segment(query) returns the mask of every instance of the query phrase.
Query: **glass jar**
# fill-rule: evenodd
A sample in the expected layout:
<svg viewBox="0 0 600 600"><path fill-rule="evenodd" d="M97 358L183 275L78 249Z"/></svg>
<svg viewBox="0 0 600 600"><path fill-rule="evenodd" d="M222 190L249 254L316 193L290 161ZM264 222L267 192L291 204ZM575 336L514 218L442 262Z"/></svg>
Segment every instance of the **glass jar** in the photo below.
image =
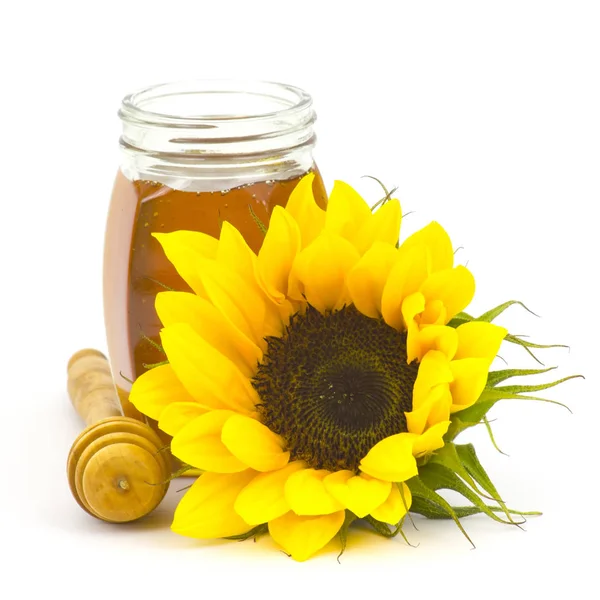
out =
<svg viewBox="0 0 600 600"><path fill-rule="evenodd" d="M151 87L124 97L119 114L124 126L120 140L121 164L114 186L106 230L104 266L104 307L109 355L114 379L125 415L143 419L127 398L131 382L153 364L165 360L159 346L160 323L154 308L155 295L163 289L190 290L167 260L152 233L185 229L203 232L218 237L221 223L226 220L238 229L254 251L258 251L264 236L256 222L268 223L273 206L285 205L296 184L308 172L315 172L314 192L318 202L325 206L326 194L312 155L315 139L313 128L315 117L310 96L298 88L275 83L232 81L192 81Z"/></svg>

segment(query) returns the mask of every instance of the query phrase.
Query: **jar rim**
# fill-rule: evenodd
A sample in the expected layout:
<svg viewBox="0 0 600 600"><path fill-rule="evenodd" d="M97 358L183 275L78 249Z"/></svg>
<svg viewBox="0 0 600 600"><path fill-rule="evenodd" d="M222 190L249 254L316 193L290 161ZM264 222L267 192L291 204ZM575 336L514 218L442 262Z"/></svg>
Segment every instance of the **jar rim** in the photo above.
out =
<svg viewBox="0 0 600 600"><path fill-rule="evenodd" d="M162 127L183 127L187 129L211 129L221 124L236 122L246 123L267 121L276 118L293 116L310 110L312 106L312 97L300 88L291 85L270 81L235 79L192 79L159 84L146 87L128 94L123 98L119 114L121 121ZM256 101L264 100L271 108L267 110L246 110L237 114L233 113L209 114L183 114L168 110L150 110L144 106L163 103L168 104L169 99L194 95L198 97L218 94L231 97L236 95L247 100L251 97ZM280 107L272 108L278 103Z"/></svg>

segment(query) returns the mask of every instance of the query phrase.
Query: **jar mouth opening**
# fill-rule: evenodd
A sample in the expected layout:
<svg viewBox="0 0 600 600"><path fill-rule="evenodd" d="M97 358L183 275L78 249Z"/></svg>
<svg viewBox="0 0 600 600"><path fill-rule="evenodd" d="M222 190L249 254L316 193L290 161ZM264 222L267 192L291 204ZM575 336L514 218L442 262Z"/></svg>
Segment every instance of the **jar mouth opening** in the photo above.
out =
<svg viewBox="0 0 600 600"><path fill-rule="evenodd" d="M314 120L314 114L312 110L312 98L302 89L289 85L274 82L225 79L207 79L176 82L156 85L139 90L124 97L119 113L120 119L126 123L141 124L158 127L180 127L188 129L212 129L228 124L254 123L281 119L285 120L303 115L310 120Z"/></svg>

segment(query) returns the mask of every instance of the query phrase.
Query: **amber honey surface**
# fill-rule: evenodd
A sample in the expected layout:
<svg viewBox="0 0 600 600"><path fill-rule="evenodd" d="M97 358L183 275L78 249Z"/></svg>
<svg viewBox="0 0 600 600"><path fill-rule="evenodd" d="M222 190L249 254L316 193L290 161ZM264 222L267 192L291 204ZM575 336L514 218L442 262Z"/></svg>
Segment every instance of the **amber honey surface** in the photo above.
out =
<svg viewBox="0 0 600 600"><path fill-rule="evenodd" d="M264 223L268 224L273 208L278 205L284 206L301 177L282 180L266 181L231 189L212 192L193 192L176 190L162 184L150 181L130 181L119 172L115 183L106 233L104 272L104 302L108 344L113 376L121 397L125 414L142 418L127 400L128 380L133 380L153 364L165 360L164 356L152 342L158 342L161 325L154 308L155 295L166 287L183 291L190 290L165 257L158 241L152 236L152 232L170 232L183 229L203 232L218 237L221 221L228 221L240 231L252 249L258 252L264 236L253 217L252 212ZM326 194L318 171L314 181L314 192L318 202L325 207Z"/></svg>

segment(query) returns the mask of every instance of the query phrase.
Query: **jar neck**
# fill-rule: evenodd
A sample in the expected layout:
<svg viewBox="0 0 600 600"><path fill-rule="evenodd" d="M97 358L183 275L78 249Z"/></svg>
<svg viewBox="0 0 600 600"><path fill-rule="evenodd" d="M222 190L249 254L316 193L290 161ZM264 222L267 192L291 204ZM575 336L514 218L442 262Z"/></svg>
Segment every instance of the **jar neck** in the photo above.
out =
<svg viewBox="0 0 600 600"><path fill-rule="evenodd" d="M124 97L119 115L124 126L120 140L122 155L121 169L128 179L147 179L156 181L177 189L208 191L235 187L269 179L283 179L300 175L313 167L312 151L316 140L313 127L315 116L310 96L298 88L277 83L207 80L158 85Z"/></svg>

